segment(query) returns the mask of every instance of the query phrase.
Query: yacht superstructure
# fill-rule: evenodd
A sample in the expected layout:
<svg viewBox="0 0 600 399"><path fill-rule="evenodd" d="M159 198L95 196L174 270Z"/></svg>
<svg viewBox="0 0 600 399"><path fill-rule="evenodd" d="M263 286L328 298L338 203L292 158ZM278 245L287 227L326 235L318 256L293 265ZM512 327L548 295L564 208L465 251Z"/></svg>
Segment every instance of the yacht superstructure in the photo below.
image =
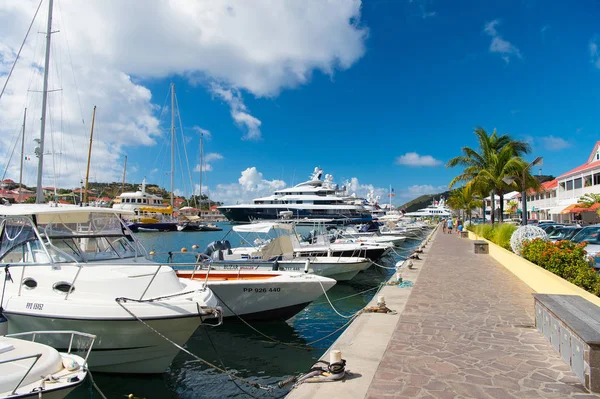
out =
<svg viewBox="0 0 600 399"><path fill-rule="evenodd" d="M322 181L323 172L321 168L315 168L310 180L291 187L276 191L273 195L254 199L251 204L246 204L222 206L217 209L232 222L242 223L262 219L278 219L284 213L297 219L305 218L318 219L330 219L335 223L358 223L372 220L371 214L362 204L356 203L356 198L348 196L345 187L340 188L337 184L333 184L333 176L327 174Z"/></svg>
<svg viewBox="0 0 600 399"><path fill-rule="evenodd" d="M425 208L420 209L414 212L410 212L405 214L404 216L409 217L446 217L451 216L451 210L446 206L444 198L440 198L439 202L434 200L432 204L429 205Z"/></svg>

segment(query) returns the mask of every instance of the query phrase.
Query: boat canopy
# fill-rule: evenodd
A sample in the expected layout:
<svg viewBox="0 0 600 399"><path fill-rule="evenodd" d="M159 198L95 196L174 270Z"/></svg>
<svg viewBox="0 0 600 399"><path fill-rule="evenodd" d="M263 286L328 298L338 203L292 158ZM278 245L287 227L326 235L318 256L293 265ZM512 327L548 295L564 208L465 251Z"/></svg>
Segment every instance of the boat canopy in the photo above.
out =
<svg viewBox="0 0 600 399"><path fill-rule="evenodd" d="M60 221L63 223L78 223L87 221L90 214L127 215L134 215L133 211L99 207L84 207L73 205L59 205L55 206L48 204L16 204L18 205L0 206L0 216L28 216L35 215L38 223L49 223L52 221Z"/></svg>
<svg viewBox="0 0 600 399"><path fill-rule="evenodd" d="M290 224L274 223L264 222L259 223L253 223L245 225L237 225L233 227L233 231L237 233L260 233L267 234L275 230L284 230L289 232L293 232L293 226Z"/></svg>

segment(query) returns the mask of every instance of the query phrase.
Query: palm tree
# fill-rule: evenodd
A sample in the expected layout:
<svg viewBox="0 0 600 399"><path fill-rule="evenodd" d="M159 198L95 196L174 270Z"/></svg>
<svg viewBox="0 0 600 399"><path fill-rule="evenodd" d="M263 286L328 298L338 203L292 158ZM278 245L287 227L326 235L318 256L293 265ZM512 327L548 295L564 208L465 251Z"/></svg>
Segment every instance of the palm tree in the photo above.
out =
<svg viewBox="0 0 600 399"><path fill-rule="evenodd" d="M448 204L452 209L459 210L464 210L467 219L471 219L472 210L480 206L481 206L481 202L475 198L475 193L474 186L469 183L462 187L452 191L448 199Z"/></svg>
<svg viewBox="0 0 600 399"><path fill-rule="evenodd" d="M447 167L454 167L460 165L465 167L462 173L454 178L449 184L450 188L461 181L469 182L473 181L481 189L492 189L492 224L495 220L494 209L494 194L498 194L500 198L500 216L502 220L503 204L503 196L509 186L501 180L508 175L514 175L519 169L523 172L524 162L520 159L521 155L529 153L531 149L529 144L523 141L513 139L507 135L498 135L495 129L490 136L483 128L479 127L474 132L479 142L479 151L466 146L462 148L462 154L448 161Z"/></svg>

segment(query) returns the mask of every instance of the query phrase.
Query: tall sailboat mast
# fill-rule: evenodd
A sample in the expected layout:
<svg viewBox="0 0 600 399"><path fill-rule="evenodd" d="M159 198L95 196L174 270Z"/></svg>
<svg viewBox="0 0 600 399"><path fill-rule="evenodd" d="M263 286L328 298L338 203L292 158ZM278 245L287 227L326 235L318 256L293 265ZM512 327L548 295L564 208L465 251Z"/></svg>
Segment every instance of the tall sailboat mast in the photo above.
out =
<svg viewBox="0 0 600 399"><path fill-rule="evenodd" d="M121 193L124 192L124 186L126 178L126 174L127 160L127 156L125 155L124 163L123 174L121 190Z"/></svg>
<svg viewBox="0 0 600 399"><path fill-rule="evenodd" d="M26 107L24 111L23 126L22 136L21 155L20 169L19 182L19 188L18 201L20 204L22 197L22 192L23 188L22 181L23 172L24 152L24 143L25 135L26 119L27 109Z"/></svg>
<svg viewBox="0 0 600 399"><path fill-rule="evenodd" d="M171 117L171 171L170 178L171 176L170 185L170 193L171 191L170 200L170 204L173 209L174 203L174 171L175 153L174 148L175 150L175 107L174 109L175 101L175 90L174 83L171 83Z"/></svg>
<svg viewBox="0 0 600 399"><path fill-rule="evenodd" d="M43 83L42 102L41 129L39 143L37 184L36 191L36 203L44 203L44 196L42 186L43 163L44 151L44 142L46 118L47 99L48 91L48 83L49 67L52 29L52 18L53 0L49 0L49 6L46 39L46 46Z"/></svg>
<svg viewBox="0 0 600 399"><path fill-rule="evenodd" d="M96 106L94 106L93 111L91 129L89 146L88 153L87 167L86 172L85 189L83 199L83 203L87 203L88 195L89 170L90 169L91 157L93 138L94 127L96 111Z"/></svg>
<svg viewBox="0 0 600 399"><path fill-rule="evenodd" d="M200 178L199 197L199 201L200 217L202 214L202 193L203 173L203 135L201 132L200 139Z"/></svg>

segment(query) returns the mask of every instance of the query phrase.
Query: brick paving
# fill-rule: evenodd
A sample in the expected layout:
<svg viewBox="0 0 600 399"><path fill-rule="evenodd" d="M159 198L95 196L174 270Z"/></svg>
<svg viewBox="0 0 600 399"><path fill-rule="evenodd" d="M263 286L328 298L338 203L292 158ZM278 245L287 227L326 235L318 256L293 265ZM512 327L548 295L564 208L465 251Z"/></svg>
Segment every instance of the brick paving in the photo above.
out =
<svg viewBox="0 0 600 399"><path fill-rule="evenodd" d="M425 260L415 262L415 266L422 269L367 393L367 398L577 398L596 398L600 397L587 391L543 336L535 329L532 290L488 255L474 254L473 241L442 233L440 228L432 245L428 247Z"/></svg>

